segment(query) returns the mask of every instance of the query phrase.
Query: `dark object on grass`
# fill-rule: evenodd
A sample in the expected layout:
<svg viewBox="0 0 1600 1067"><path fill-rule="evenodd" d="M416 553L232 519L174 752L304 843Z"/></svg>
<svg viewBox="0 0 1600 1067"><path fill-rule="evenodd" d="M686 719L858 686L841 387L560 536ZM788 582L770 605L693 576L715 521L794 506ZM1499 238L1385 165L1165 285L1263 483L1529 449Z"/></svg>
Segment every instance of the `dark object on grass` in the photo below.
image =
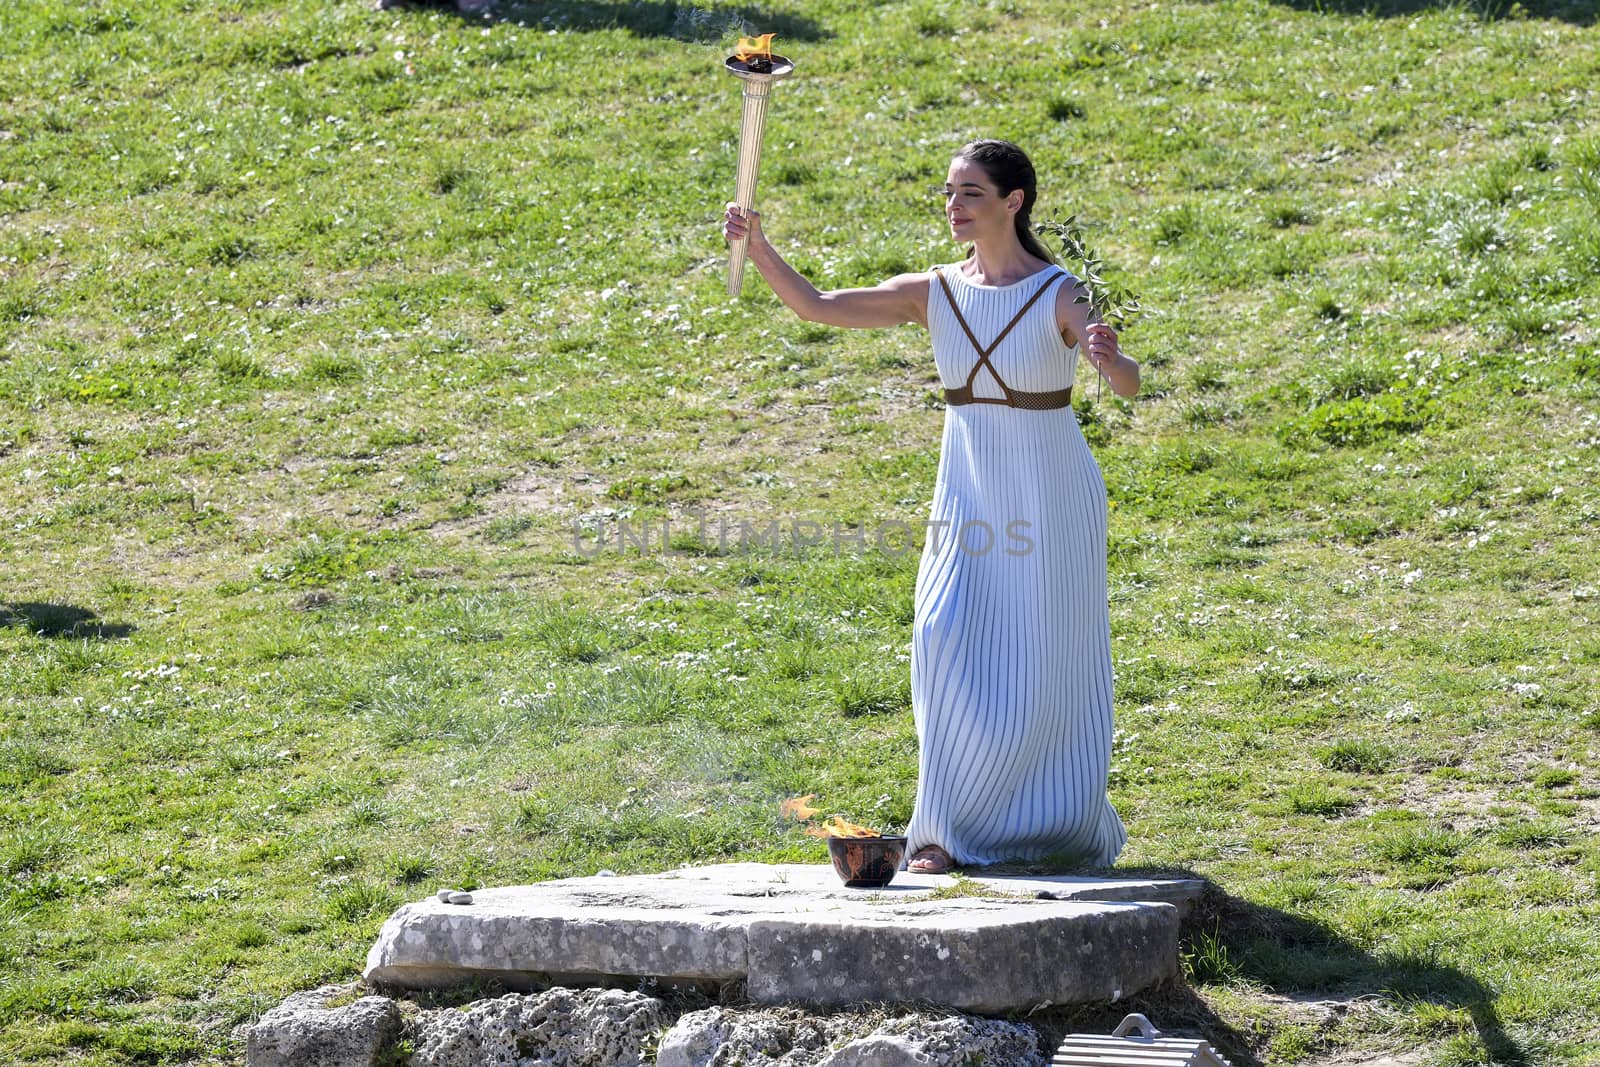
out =
<svg viewBox="0 0 1600 1067"><path fill-rule="evenodd" d="M493 0L419 0L375 0L374 6L376 10L384 10L414 6L451 6L460 14L468 16L488 16L493 6Z"/></svg>
<svg viewBox="0 0 1600 1067"><path fill-rule="evenodd" d="M829 854L836 872L848 888L881 888L889 885L898 869L904 854L907 839L903 836L857 837L834 836L828 838Z"/></svg>
<svg viewBox="0 0 1600 1067"><path fill-rule="evenodd" d="M135 629L131 624L108 623L98 617L92 610L66 604L31 602L0 602L0 627L20 627L44 638L65 638L75 640L92 638L110 639L127 637Z"/></svg>

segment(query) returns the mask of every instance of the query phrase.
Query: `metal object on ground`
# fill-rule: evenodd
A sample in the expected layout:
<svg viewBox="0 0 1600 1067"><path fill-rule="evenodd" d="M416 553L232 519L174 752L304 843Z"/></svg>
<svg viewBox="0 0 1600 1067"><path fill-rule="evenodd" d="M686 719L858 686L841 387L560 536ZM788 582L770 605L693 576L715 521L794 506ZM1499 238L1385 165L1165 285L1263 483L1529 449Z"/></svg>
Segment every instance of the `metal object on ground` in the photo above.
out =
<svg viewBox="0 0 1600 1067"><path fill-rule="evenodd" d="M1166 1037L1142 1014L1128 1014L1110 1035L1080 1034L1068 1035L1050 1061L1051 1067L1232 1067L1229 1061L1213 1050L1205 1040Z"/></svg>
<svg viewBox="0 0 1600 1067"><path fill-rule="evenodd" d="M791 74L795 67L785 57L768 52L747 60L737 55L726 59L725 68L733 75L743 80L743 108L736 182L735 201L743 211L753 210L766 113L772 83ZM730 296L737 296L741 289L748 237L731 243L727 291Z"/></svg>

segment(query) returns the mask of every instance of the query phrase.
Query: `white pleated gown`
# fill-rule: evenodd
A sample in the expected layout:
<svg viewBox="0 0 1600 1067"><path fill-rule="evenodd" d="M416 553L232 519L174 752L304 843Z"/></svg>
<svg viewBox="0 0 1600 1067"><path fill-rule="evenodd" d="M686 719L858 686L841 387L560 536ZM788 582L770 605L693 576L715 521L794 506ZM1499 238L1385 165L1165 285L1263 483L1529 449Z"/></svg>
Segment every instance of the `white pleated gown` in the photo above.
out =
<svg viewBox="0 0 1600 1067"><path fill-rule="evenodd" d="M920 744L919 775L906 855L929 845L940 845L961 865L1069 856L1086 863L1111 864L1126 841L1126 830L1106 794L1112 741L1112 676L1106 570L1107 498L1103 479L1070 407L1032 411L1002 404L972 403L947 406L931 518L916 582L911 673L914 718ZM1056 279L989 358L1013 390L1050 391L1072 385L1078 353L1057 332L1054 313ZM1063 274L1055 267L1009 286L977 286L950 264L942 269L963 315L980 342L988 346L1040 285ZM937 369L946 388L963 386L979 357L936 279L931 279L928 320ZM971 386L975 397L1005 396L987 369L980 369Z"/></svg>

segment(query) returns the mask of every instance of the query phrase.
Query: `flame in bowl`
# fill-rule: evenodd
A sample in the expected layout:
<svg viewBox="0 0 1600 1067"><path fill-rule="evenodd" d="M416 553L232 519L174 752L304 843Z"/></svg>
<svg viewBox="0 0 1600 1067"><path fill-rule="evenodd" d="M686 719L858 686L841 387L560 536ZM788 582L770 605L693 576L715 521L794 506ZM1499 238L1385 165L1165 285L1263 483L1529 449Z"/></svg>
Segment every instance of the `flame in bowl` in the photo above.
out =
<svg viewBox="0 0 1600 1067"><path fill-rule="evenodd" d="M805 833L810 836L821 837L877 838L882 836L879 831L849 822L835 815L821 825L806 828Z"/></svg>
<svg viewBox="0 0 1600 1067"><path fill-rule="evenodd" d="M809 836L824 838L833 837L874 838L883 836L880 831L854 824L835 814L820 825L807 826L804 831ZM809 803L814 799L815 793L802 796L782 801L779 806L780 816L804 822L813 819L821 812Z"/></svg>

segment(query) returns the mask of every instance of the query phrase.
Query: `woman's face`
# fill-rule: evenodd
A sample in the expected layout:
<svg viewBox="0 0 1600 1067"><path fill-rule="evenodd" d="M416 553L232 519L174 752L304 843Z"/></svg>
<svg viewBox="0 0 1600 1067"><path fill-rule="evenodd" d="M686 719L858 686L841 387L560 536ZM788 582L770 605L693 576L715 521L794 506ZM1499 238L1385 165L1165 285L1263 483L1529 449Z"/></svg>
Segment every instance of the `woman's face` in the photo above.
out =
<svg viewBox="0 0 1600 1067"><path fill-rule="evenodd" d="M1005 236L1014 230L1014 214L1021 206L1023 195L1022 190L1013 190L1007 195L998 190L982 166L972 161L958 157L951 164L944 189L945 211L952 235L959 242L987 241Z"/></svg>

